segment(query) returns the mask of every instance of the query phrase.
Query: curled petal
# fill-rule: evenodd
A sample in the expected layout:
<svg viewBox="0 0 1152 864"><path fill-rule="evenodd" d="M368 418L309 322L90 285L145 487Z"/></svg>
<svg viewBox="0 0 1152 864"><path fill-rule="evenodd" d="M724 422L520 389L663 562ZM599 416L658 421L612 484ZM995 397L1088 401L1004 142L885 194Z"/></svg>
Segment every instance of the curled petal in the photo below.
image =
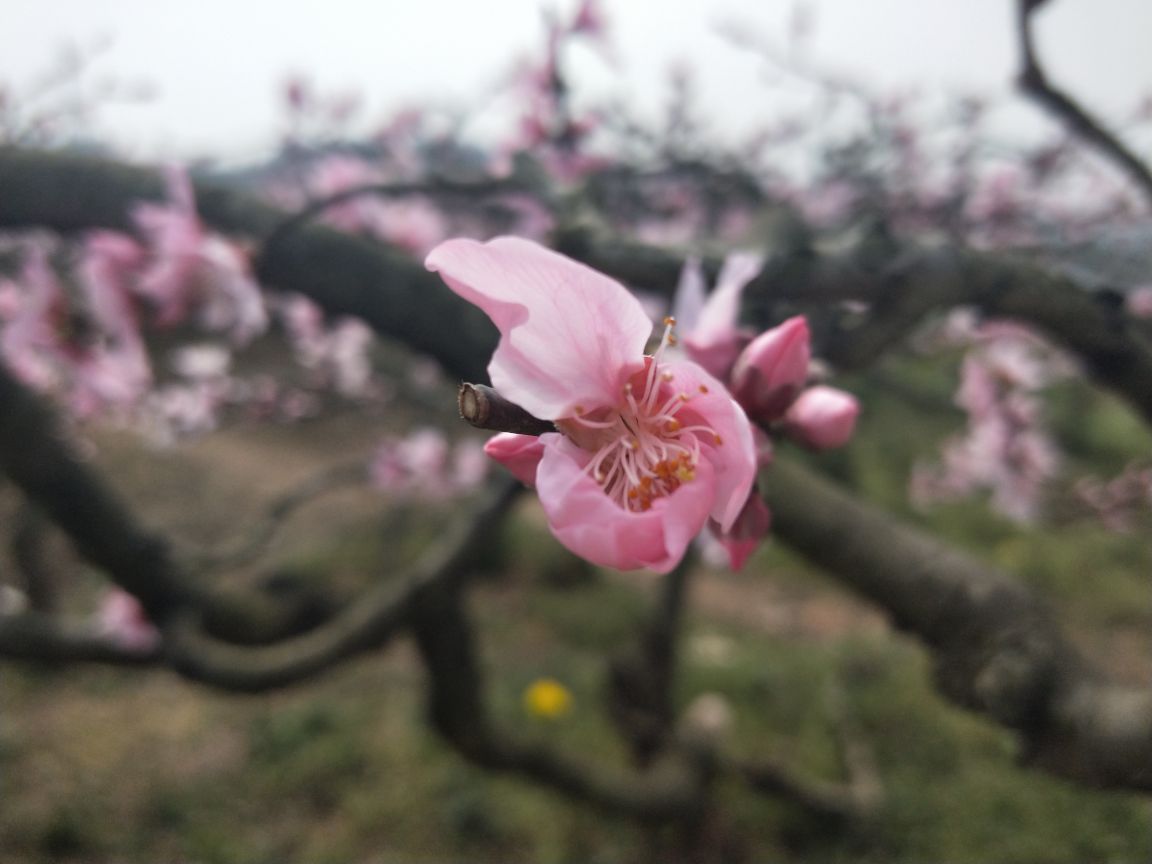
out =
<svg viewBox="0 0 1152 864"><path fill-rule="evenodd" d="M754 422L767 423L779 418L796 398L807 379L810 357L810 333L805 317L796 316L757 337L744 350L736 362L732 375L732 389L735 397Z"/></svg>
<svg viewBox="0 0 1152 864"><path fill-rule="evenodd" d="M488 369L494 386L504 396L539 417L553 419L579 414L576 408L615 404L625 379L642 367L642 352L653 327L638 300L619 283L583 265L536 244L514 237L500 237L485 243L461 238L440 243L426 258L426 267L439 273L453 291L482 309L499 329L501 338Z"/></svg>
<svg viewBox="0 0 1152 864"><path fill-rule="evenodd" d="M828 449L843 446L852 436L859 411L859 404L854 396L838 389L822 385L809 388L800 395L789 409L784 419L786 430L790 436L812 449Z"/></svg>
<svg viewBox="0 0 1152 864"><path fill-rule="evenodd" d="M708 518L715 480L711 463L701 459L694 478L669 495L656 499L649 510L638 512L624 510L607 496L585 469L591 455L562 435L549 433L540 437L545 450L536 477L540 499L553 533L569 550L595 564L625 570L645 568L664 574L674 568Z"/></svg>
<svg viewBox="0 0 1152 864"><path fill-rule="evenodd" d="M537 469L544 452L544 447L539 437L512 433L499 433L487 441L484 446L484 452L507 468L520 482L529 487L535 486Z"/></svg>
<svg viewBox="0 0 1152 864"><path fill-rule="evenodd" d="M758 491L754 487L735 522L728 531L722 531L716 522L709 523L713 533L728 554L731 570L739 571L767 533L771 522L771 514Z"/></svg>

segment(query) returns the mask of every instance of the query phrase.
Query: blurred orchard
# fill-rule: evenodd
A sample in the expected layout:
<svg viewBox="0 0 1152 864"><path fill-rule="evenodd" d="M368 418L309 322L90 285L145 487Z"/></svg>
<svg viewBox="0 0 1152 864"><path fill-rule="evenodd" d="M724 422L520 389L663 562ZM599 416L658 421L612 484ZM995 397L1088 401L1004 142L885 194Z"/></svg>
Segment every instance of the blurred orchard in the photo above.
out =
<svg viewBox="0 0 1152 864"><path fill-rule="evenodd" d="M865 861L1137 862L1152 856L1152 554L1152 82L1128 78L1127 113L1106 114L1048 72L1036 23L1066 0L1017 0L1017 74L992 93L891 91L818 62L806 52L821 8L798 3L778 39L730 24L722 36L765 74L745 85L746 131L719 135L690 57L670 70L661 112L584 94L572 60L620 69L609 0L581 0L537 12L540 36L499 78L506 111L474 135L477 108L413 93L403 108L368 118L360 93L327 88L322 71L285 77L277 152L250 162L139 162L93 136L95 117L132 89L78 87L94 57L77 51L46 65L36 87L0 83L0 643L6 716L0 731L0 847L5 861ZM1005 102L1032 106L1045 131L1025 143L997 132L989 117ZM773 100L780 80L801 98Z"/></svg>

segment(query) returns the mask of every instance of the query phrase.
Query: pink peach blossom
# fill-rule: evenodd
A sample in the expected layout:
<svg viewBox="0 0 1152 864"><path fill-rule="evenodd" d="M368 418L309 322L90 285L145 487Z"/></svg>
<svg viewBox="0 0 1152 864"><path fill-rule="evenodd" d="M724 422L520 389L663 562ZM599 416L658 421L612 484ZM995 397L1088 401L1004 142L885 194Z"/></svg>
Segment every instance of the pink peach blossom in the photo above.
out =
<svg viewBox="0 0 1152 864"><path fill-rule="evenodd" d="M859 404L854 396L838 389L822 385L818 385L805 390L789 408L784 418L785 428L789 435L801 443L814 449L828 449L843 446L852 437L859 412Z"/></svg>
<svg viewBox="0 0 1152 864"><path fill-rule="evenodd" d="M719 382L693 362L664 362L669 329L653 357L643 354L652 327L639 302L618 283L574 261L521 238L501 237L484 244L464 239L445 241L425 261L456 293L485 310L502 335L488 370L497 391L536 416L554 421L560 431L522 442L502 436L488 448L491 456L507 456L519 477L532 476L553 534L569 549L596 564L623 569L672 570L710 517L729 531L745 505L756 469L756 455L748 419Z"/></svg>

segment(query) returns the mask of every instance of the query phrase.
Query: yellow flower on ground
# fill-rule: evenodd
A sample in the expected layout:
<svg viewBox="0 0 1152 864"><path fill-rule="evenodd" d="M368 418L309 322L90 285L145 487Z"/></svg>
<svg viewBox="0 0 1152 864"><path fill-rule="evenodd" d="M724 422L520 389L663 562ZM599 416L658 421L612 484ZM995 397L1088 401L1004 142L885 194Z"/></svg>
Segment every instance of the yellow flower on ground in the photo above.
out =
<svg viewBox="0 0 1152 864"><path fill-rule="evenodd" d="M541 678L536 680L524 691L523 700L525 709L529 714L549 720L555 719L565 714L570 710L572 702L572 694L564 685L551 678Z"/></svg>

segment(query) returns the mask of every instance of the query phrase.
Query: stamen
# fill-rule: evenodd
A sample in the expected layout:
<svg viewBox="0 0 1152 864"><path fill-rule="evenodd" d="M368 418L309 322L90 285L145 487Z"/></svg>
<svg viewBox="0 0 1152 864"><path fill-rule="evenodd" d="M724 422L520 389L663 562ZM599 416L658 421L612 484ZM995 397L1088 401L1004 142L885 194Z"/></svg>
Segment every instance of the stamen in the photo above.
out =
<svg viewBox="0 0 1152 864"><path fill-rule="evenodd" d="M687 423L677 415L696 392L668 392L676 376L659 362L666 347L677 344L672 329L676 321L670 316L664 319L665 330L654 354L646 360L647 366L642 377L634 377L622 385L622 400L612 409L597 408L595 413L604 419L595 420L585 416L585 406L574 406L570 429L573 434L579 429L596 430L572 439L593 454L585 469L609 497L627 512L643 512L651 509L655 501L674 493L684 484L695 480L702 443L722 443L715 429L702 422ZM707 386L697 385L700 393L709 393Z"/></svg>

